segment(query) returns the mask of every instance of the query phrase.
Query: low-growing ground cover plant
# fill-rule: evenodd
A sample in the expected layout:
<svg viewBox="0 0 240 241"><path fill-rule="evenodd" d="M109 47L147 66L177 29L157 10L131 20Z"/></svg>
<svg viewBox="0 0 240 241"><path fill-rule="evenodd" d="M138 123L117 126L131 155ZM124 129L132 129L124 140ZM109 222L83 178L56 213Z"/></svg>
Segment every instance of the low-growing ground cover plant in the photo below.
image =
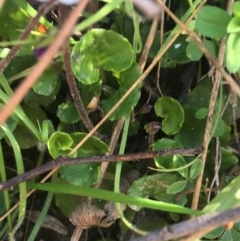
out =
<svg viewBox="0 0 240 241"><path fill-rule="evenodd" d="M240 1L162 1L158 0L72 1L60 1L6 0L0 8L0 116L0 216L0 240L7 240L126 240L145 240L148 236L155 240L169 240L183 238L187 240L238 240L240 228L238 173L239 141L239 59L238 49Z"/></svg>

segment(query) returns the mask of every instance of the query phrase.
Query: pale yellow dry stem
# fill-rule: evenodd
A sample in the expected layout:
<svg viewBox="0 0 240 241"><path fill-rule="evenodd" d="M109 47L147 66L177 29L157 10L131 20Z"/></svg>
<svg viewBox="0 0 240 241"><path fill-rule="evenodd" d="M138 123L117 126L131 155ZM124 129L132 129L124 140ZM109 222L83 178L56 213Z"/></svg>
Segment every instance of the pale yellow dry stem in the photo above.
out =
<svg viewBox="0 0 240 241"><path fill-rule="evenodd" d="M157 29L159 22L159 16L153 19L150 30L148 34L148 36L143 49L142 54L139 61L139 65L141 72L143 72L147 59L155 37Z"/></svg>

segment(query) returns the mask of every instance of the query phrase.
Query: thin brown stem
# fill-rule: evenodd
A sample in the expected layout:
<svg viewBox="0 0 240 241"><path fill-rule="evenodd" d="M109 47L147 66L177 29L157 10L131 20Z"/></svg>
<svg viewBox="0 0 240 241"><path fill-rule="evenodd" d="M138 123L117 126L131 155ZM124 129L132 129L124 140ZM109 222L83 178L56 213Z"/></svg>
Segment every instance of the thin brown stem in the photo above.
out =
<svg viewBox="0 0 240 241"><path fill-rule="evenodd" d="M29 35L34 28L38 23L40 18L46 14L56 3L56 0L51 0L47 1L41 5L37 12L37 14L29 23L20 37L19 40L25 40ZM0 72L1 74L11 61L18 51L20 49L21 45L17 45L13 46L7 55L0 63Z"/></svg>
<svg viewBox="0 0 240 241"><path fill-rule="evenodd" d="M111 162L134 161L142 159L154 158L154 157L179 154L180 155L193 155L201 153L203 149L201 146L196 146L198 147L188 148L174 149L154 151L136 153L121 155L100 156L86 157L71 158L65 157L60 157L39 167L29 171L23 174L13 178L5 182L0 183L0 190L8 189L17 184L30 179L55 168L63 166L70 165L86 163L94 163Z"/></svg>
<svg viewBox="0 0 240 241"><path fill-rule="evenodd" d="M84 124L88 131L91 131L94 127L86 111L81 99L74 75L71 67L70 58L70 48L68 44L67 45L64 50L63 54L63 58L66 74L67 82L73 99L78 112Z"/></svg>
<svg viewBox="0 0 240 241"><path fill-rule="evenodd" d="M117 144L119 137L121 133L122 129L125 119L120 119L116 124L114 128L109 146L110 151L109 154L111 155L113 154ZM101 162L100 174L98 180L99 181L95 184L95 188L99 188L99 187L101 184L104 176L108 167L109 163L110 162L103 162L102 164Z"/></svg>
<svg viewBox="0 0 240 241"><path fill-rule="evenodd" d="M175 240L179 240L176 238L180 238L187 237L181 240L185 240L192 241L197 239L203 236L207 233L217 228L217 227L226 225L230 222L240 222L240 207L236 207L238 208L231 209L223 212L206 214L196 218L168 226L150 233L150 234L131 240L134 241L160 241Z"/></svg>

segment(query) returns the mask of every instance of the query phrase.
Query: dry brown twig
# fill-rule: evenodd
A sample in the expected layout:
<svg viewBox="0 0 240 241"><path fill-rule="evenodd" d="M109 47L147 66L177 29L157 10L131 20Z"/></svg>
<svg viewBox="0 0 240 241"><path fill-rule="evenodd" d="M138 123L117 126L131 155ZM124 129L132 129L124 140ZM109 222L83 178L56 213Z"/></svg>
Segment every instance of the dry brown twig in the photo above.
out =
<svg viewBox="0 0 240 241"><path fill-rule="evenodd" d="M175 240L178 238L184 238L180 241L193 241L201 237L220 226L223 226L229 224L229 222L236 222L240 221L240 207L232 209L218 213L214 213L206 214L196 218L168 226L156 231L150 233L150 234L138 238L131 241L162 241Z"/></svg>

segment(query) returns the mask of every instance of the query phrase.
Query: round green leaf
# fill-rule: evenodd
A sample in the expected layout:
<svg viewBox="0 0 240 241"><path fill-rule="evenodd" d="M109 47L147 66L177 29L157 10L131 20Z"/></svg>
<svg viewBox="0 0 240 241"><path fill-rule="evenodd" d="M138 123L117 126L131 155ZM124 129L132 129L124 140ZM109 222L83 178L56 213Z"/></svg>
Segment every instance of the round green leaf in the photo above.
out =
<svg viewBox="0 0 240 241"><path fill-rule="evenodd" d="M188 58L193 61L198 61L202 56L203 55L199 48L196 44L195 42L191 41L188 45L186 49L186 53Z"/></svg>
<svg viewBox="0 0 240 241"><path fill-rule="evenodd" d="M94 184L98 180L99 174L99 170L100 164L98 163L90 163L88 164L84 164L67 166L61 167L59 171L60 171L61 177L68 182L72 184L80 186L89 187ZM89 156L104 155L107 151L108 153L108 146L98 138L94 137L90 137L81 147L77 152L76 155L79 157L85 156ZM78 132L70 134L71 139L73 142L71 147L74 147L88 134L84 133L79 133Z"/></svg>
<svg viewBox="0 0 240 241"><path fill-rule="evenodd" d="M202 34L208 37L213 38L219 39L227 34L227 26L231 19L231 16L225 11L217 7L209 6L205 6L199 11L196 23L196 29Z"/></svg>
<svg viewBox="0 0 240 241"><path fill-rule="evenodd" d="M58 72L55 66L51 66L53 67L48 68L41 76L33 87L34 92L40 95L49 96L54 92L56 87L57 87L57 82L59 81Z"/></svg>
<svg viewBox="0 0 240 241"><path fill-rule="evenodd" d="M55 159L61 155L65 155L69 153L70 152L73 141L69 134L57 131L52 134L47 143L48 149L51 156Z"/></svg>
<svg viewBox="0 0 240 241"><path fill-rule="evenodd" d="M56 193L54 194L56 206L60 209L62 213L65 217L69 217L70 214L75 210L79 203L78 202L78 196L74 195L60 193Z"/></svg>
<svg viewBox="0 0 240 241"><path fill-rule="evenodd" d="M85 187L89 187L96 183L98 179L99 175L99 171L100 167L99 163L87 163L89 164L72 165L60 168L60 171L61 177L69 183L71 184L80 186Z"/></svg>
<svg viewBox="0 0 240 241"><path fill-rule="evenodd" d="M171 68L176 66L176 64L181 64L190 62L190 60L187 56L186 53L186 49L188 45L188 43L186 40L186 36L182 35L180 35L177 39L171 46L163 56L161 63L161 67L164 68Z"/></svg>
<svg viewBox="0 0 240 241"><path fill-rule="evenodd" d="M133 59L133 51L131 46L127 39L121 35L115 32L110 30L98 29L93 29L88 31L74 47L71 54L71 62L74 73L77 79L84 84L88 85L96 82L100 80L99 74L101 69L109 71L117 72L121 72L127 69L131 66Z"/></svg>
<svg viewBox="0 0 240 241"><path fill-rule="evenodd" d="M181 129L184 119L184 112L180 103L172 98L168 97L161 97L161 98L157 100L154 106L155 111L156 115L161 117L165 119L162 122L162 130L168 135L172 135L176 133Z"/></svg>
<svg viewBox="0 0 240 241"><path fill-rule="evenodd" d="M196 109L191 108L187 107L184 107L185 117L185 119L182 127L180 131L174 136L174 140L175 140L180 143L181 143L182 146L189 147L200 145L201 145L203 138L204 131L205 127L205 119L201 119L201 120L195 118L195 115Z"/></svg>
<svg viewBox="0 0 240 241"><path fill-rule="evenodd" d="M169 194L167 193L167 189L173 184L180 180L182 180L177 176L179 175L168 173L159 173L161 174L156 174L148 176L145 176L132 183L132 184L128 191L128 194L133 196L153 198L160 201L166 202L173 203L175 198L175 195ZM185 201L182 202L183 206L186 201L186 198Z"/></svg>
<svg viewBox="0 0 240 241"><path fill-rule="evenodd" d="M189 178L194 179L198 176L202 169L202 161L200 159L196 159L192 165L190 169L190 173Z"/></svg>
<svg viewBox="0 0 240 241"><path fill-rule="evenodd" d="M187 181L185 180L181 181L179 181L171 185L167 190L167 194L176 194L180 192L186 187L187 183Z"/></svg>
<svg viewBox="0 0 240 241"><path fill-rule="evenodd" d="M169 169L171 168L175 168L177 164L174 165L174 163L178 163L176 162L182 163L183 161L179 159L183 159L183 157L179 155L173 155L175 156L170 155L169 156L165 156L155 157L154 160L157 167L161 167ZM171 139L163 138L162 138L153 143L152 148L154 151L159 150L169 149L180 148L182 147L179 143Z"/></svg>
<svg viewBox="0 0 240 241"><path fill-rule="evenodd" d="M203 41L202 41L204 45L210 53L214 58L217 58L218 54L219 47L216 42L216 41L211 40L203 39Z"/></svg>
<svg viewBox="0 0 240 241"><path fill-rule="evenodd" d="M139 77L141 73L138 64L134 63L133 63L131 67L124 71L120 73L120 75L118 81L119 85L119 89L112 94L108 99L102 101L101 106L105 114L106 113L119 101L119 100L129 89L132 85ZM140 97L140 86L136 87L123 102L114 112L109 118L109 120L118 120L125 117L131 112L138 102L138 101Z"/></svg>
<svg viewBox="0 0 240 241"><path fill-rule="evenodd" d="M74 103L70 102L68 103L62 103L59 107L58 105L57 115L61 122L68 124L72 124L77 122L81 119L76 107Z"/></svg>
<svg viewBox="0 0 240 241"><path fill-rule="evenodd" d="M184 105L186 105L195 109L198 109L203 107L208 108L209 104L210 95L211 95L212 86L211 82L209 78L205 78L201 81L200 81L198 85L189 93L188 94L184 102ZM186 112L185 114L185 119L186 117Z"/></svg>
<svg viewBox="0 0 240 241"><path fill-rule="evenodd" d="M233 33L229 35L229 36L226 43L226 66L229 72L232 73L233 73L238 71L240 66L240 54L239 56L240 48L240 34L238 33Z"/></svg>
<svg viewBox="0 0 240 241"><path fill-rule="evenodd" d="M60 88L60 81L57 81L57 85L56 85L54 90L52 94L48 96L43 96L45 95L38 94L32 89L31 88L27 94L24 99L25 103L33 107L45 106L43 107L49 106L52 102L56 100L56 96Z"/></svg>

